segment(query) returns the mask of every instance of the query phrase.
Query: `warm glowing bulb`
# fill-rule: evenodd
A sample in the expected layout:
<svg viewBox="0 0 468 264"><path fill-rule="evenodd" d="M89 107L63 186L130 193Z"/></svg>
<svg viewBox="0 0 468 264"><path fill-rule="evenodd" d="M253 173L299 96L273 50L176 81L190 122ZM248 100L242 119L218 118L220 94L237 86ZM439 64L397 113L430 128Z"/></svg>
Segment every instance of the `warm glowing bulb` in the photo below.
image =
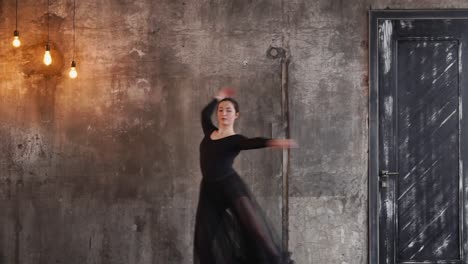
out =
<svg viewBox="0 0 468 264"><path fill-rule="evenodd" d="M19 33L16 29L14 32L14 39L12 43L14 47L18 47L22 44L21 43L19 39Z"/></svg>
<svg viewBox="0 0 468 264"><path fill-rule="evenodd" d="M50 49L49 45L46 46L46 50L45 52L43 61L45 65L49 66L52 62L52 58L50 53Z"/></svg>
<svg viewBox="0 0 468 264"><path fill-rule="evenodd" d="M52 63L52 58L50 52L51 51L46 50L45 54L44 55L44 64L48 66L49 65Z"/></svg>
<svg viewBox="0 0 468 264"><path fill-rule="evenodd" d="M71 69L69 73L70 78L74 79L75 78L77 77L77 72L75 67L71 67Z"/></svg>
<svg viewBox="0 0 468 264"><path fill-rule="evenodd" d="M76 78L78 74L77 73L76 69L76 65L75 61L72 61L71 68L69 74L70 78L74 79L75 78Z"/></svg>
<svg viewBox="0 0 468 264"><path fill-rule="evenodd" d="M20 47L21 43L18 36L15 36L13 41L12 43L14 47Z"/></svg>

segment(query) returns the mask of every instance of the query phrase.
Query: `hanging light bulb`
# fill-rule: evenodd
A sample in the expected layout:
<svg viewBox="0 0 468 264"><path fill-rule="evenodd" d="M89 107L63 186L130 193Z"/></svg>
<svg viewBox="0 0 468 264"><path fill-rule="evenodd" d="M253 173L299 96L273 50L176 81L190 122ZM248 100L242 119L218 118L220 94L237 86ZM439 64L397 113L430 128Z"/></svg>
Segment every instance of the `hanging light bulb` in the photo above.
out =
<svg viewBox="0 0 468 264"><path fill-rule="evenodd" d="M16 27L14 33L14 38L12 42L12 43L15 48L20 47L21 43L19 39L18 22L18 0L16 0Z"/></svg>
<svg viewBox="0 0 468 264"><path fill-rule="evenodd" d="M46 50L44 55L44 59L43 60L44 64L48 66L49 65L52 63L52 59L50 51L50 46L48 43L46 46Z"/></svg>
<svg viewBox="0 0 468 264"><path fill-rule="evenodd" d="M14 32L14 39L12 43L14 47L20 47L21 43L19 39L19 33L16 29Z"/></svg>
<svg viewBox="0 0 468 264"><path fill-rule="evenodd" d="M71 68L69 74L70 78L75 79L77 76L78 75L76 69L76 62L73 60L71 64Z"/></svg>
<svg viewBox="0 0 468 264"><path fill-rule="evenodd" d="M69 77L73 79L75 79L76 78L78 74L76 70L76 63L74 59L75 57L75 15L76 7L75 0L73 2L73 55L72 59L71 68L69 73Z"/></svg>
<svg viewBox="0 0 468 264"><path fill-rule="evenodd" d="M50 27L49 23L50 17L49 7L50 5L49 0L47 2L47 40L46 49L43 60L44 64L48 66L52 63L52 59L50 51L50 43L49 45L50 37Z"/></svg>

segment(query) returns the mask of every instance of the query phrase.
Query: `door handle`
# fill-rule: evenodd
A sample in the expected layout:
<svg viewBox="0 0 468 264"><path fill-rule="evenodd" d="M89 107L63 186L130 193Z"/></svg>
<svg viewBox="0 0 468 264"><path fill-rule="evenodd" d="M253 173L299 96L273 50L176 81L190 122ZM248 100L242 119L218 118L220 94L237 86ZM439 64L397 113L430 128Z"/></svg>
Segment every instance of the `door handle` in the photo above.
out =
<svg viewBox="0 0 468 264"><path fill-rule="evenodd" d="M399 173L397 172L391 172L387 170L384 170L380 172L379 177L381 183L381 187L384 188L388 188L388 182L389 176L395 175L399 175Z"/></svg>

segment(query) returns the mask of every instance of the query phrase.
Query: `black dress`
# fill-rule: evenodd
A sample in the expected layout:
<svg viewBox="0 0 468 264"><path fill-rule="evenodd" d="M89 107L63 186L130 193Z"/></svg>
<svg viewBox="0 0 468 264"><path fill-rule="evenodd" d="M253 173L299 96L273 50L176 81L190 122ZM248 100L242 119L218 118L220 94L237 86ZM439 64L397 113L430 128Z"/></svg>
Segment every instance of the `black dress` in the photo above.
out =
<svg viewBox="0 0 468 264"><path fill-rule="evenodd" d="M211 120L211 116L217 105L217 101L213 100L202 110L202 126L205 135L200 145L200 164L203 177L200 188L199 201L196 216L194 244L194 264L254 264L293 263L286 260L280 261L285 255L281 248L280 239L267 221L264 214L244 182L232 167L235 158L241 150L261 148L267 147L268 138L247 138L238 134L215 140L210 138L211 133L216 129Z"/></svg>

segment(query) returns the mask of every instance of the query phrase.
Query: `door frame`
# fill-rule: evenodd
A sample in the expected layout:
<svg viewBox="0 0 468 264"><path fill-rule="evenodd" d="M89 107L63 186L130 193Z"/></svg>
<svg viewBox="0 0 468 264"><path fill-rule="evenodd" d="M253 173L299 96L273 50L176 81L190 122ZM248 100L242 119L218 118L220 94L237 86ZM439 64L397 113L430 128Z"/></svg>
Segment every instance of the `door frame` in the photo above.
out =
<svg viewBox="0 0 468 264"><path fill-rule="evenodd" d="M468 19L468 9L415 10L369 10L368 15L369 62L369 83L368 126L368 142L369 146L368 153L368 233L368 264L378 264L379 258L379 159L378 155L379 151L379 112L378 59L378 24L380 20L416 19ZM465 236L465 230L461 233Z"/></svg>

